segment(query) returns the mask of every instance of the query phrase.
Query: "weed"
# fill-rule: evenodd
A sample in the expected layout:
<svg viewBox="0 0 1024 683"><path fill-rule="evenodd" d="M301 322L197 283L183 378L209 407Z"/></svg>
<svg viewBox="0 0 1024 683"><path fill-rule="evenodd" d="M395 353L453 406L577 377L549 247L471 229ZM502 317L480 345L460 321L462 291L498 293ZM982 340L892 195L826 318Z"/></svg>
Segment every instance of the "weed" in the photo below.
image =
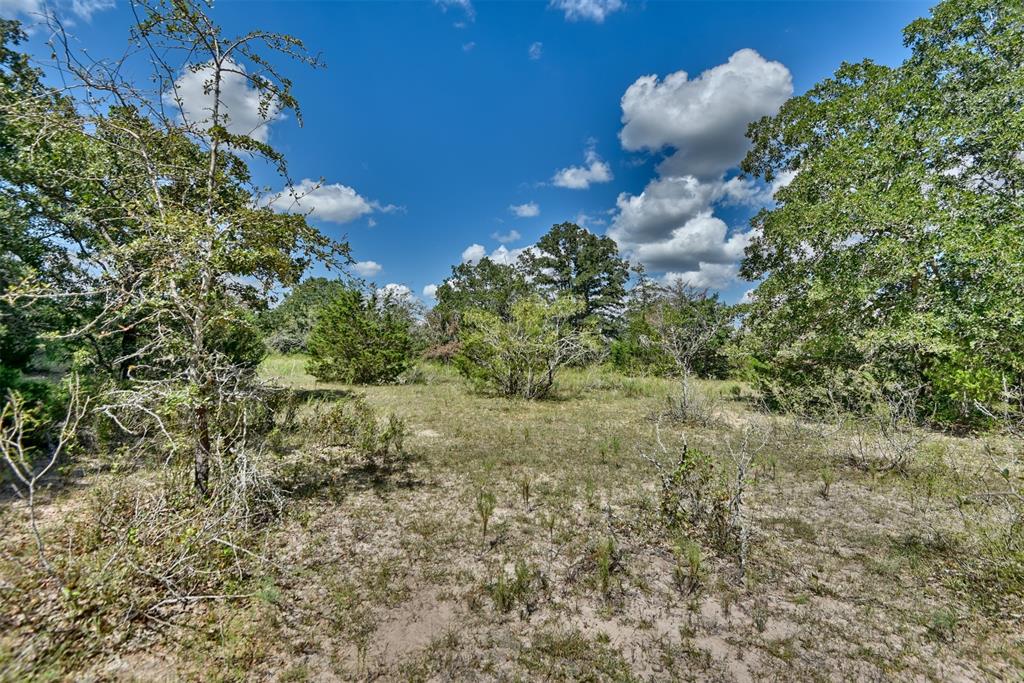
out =
<svg viewBox="0 0 1024 683"><path fill-rule="evenodd" d="M610 596L613 574L619 566L619 561L617 549L613 538L609 537L599 544L594 553L594 559L596 570L598 587L601 594L606 597Z"/></svg>
<svg viewBox="0 0 1024 683"><path fill-rule="evenodd" d="M495 494L488 490L481 490L477 493L476 500L476 511L482 523L482 536L486 538L489 521L495 509L496 503L496 498Z"/></svg>
<svg viewBox="0 0 1024 683"><path fill-rule="evenodd" d="M673 581L680 592L687 595L693 594L700 588L703 578L704 571L702 553L700 545L684 535L679 535L673 549L674 562L673 569Z"/></svg>
<svg viewBox="0 0 1024 683"><path fill-rule="evenodd" d="M928 620L927 627L927 632L935 639L945 642L951 642L959 623L959 618L955 612L948 608L944 608L936 611L931 614Z"/></svg>
<svg viewBox="0 0 1024 683"><path fill-rule="evenodd" d="M532 480L529 474L523 472L518 479L518 487L525 509L530 510L530 500Z"/></svg>
<svg viewBox="0 0 1024 683"><path fill-rule="evenodd" d="M828 499L829 497L831 487L834 482L836 477L834 469L829 465L825 465L820 469L819 474L822 484L821 495L824 499Z"/></svg>
<svg viewBox="0 0 1024 683"><path fill-rule="evenodd" d="M509 612L518 605L521 609L522 616L526 618L535 611L538 603L538 594L544 587L546 583L541 573L524 560L520 559L515 564L512 578L508 577L504 571L499 571L497 578L487 587L496 611L503 613Z"/></svg>

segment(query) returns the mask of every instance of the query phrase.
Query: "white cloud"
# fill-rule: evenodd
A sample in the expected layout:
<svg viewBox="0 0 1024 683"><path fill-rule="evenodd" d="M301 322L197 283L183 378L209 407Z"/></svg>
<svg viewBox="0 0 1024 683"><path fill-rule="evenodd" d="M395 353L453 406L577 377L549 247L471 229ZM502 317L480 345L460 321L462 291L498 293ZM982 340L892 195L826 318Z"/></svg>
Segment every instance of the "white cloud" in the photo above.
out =
<svg viewBox="0 0 1024 683"><path fill-rule="evenodd" d="M248 136L260 142L267 142L269 135L269 124L283 118L279 104L275 101L266 102L260 92L251 86L244 74L245 67L227 60L225 67L232 70L222 72L221 78L220 111L224 116L225 127L231 134ZM211 63L187 67L175 83L175 89L163 95L164 103L179 110L179 117L186 123L200 130L209 128L213 105L213 95L209 88L214 69Z"/></svg>
<svg viewBox="0 0 1024 683"><path fill-rule="evenodd" d="M94 13L111 9L115 6L115 0L72 0L72 11L77 15L86 21L90 21Z"/></svg>
<svg viewBox="0 0 1024 683"><path fill-rule="evenodd" d="M435 299L438 285L432 283L423 287L422 292L423 296L429 299Z"/></svg>
<svg viewBox="0 0 1024 683"><path fill-rule="evenodd" d="M538 204L534 202L529 202L519 205L509 205L509 211L519 218L526 218L539 216L540 208Z"/></svg>
<svg viewBox="0 0 1024 683"><path fill-rule="evenodd" d="M508 265L515 264L521 254L532 247L528 247L509 249L503 245L488 254L484 246L477 244L473 244L466 248L462 253L461 258L463 263L476 264L485 257L496 263Z"/></svg>
<svg viewBox="0 0 1024 683"><path fill-rule="evenodd" d="M386 299L390 299L396 302L404 304L415 305L418 301L409 287L403 284L395 283L388 283L377 291Z"/></svg>
<svg viewBox="0 0 1024 683"><path fill-rule="evenodd" d="M439 6L445 13L450 8L454 8L461 9L465 14L469 21L475 21L475 9L471 1L472 0L434 0L435 4Z"/></svg>
<svg viewBox="0 0 1024 683"><path fill-rule="evenodd" d="M539 41L531 44L528 49L528 55L531 60L538 60L542 57L543 51L543 44Z"/></svg>
<svg viewBox="0 0 1024 683"><path fill-rule="evenodd" d="M685 272L667 272L664 278L666 284L680 282L696 288L704 288L715 289L727 286L738 277L738 264L719 264L702 262L696 270Z"/></svg>
<svg viewBox="0 0 1024 683"><path fill-rule="evenodd" d="M613 177L609 165L602 160L591 145L585 152L585 166L574 166L565 168L556 172L552 179L552 183L556 186L571 189L588 189L592 183L602 183L610 181Z"/></svg>
<svg viewBox="0 0 1024 683"><path fill-rule="evenodd" d="M356 262L352 267L352 270L362 277L372 277L379 273L382 269L382 266L378 263L372 260Z"/></svg>
<svg viewBox="0 0 1024 683"><path fill-rule="evenodd" d="M603 226L608 222L601 218L592 216L582 211L579 211L573 220L574 223L582 227L588 228L591 226Z"/></svg>
<svg viewBox="0 0 1024 683"><path fill-rule="evenodd" d="M628 88L621 100L623 129L619 135L624 148L631 151L673 149L674 153L662 163L660 171L666 175L694 175L700 177L715 177L737 164L750 144L744 134L749 123L763 116L773 114L793 93L791 73L782 63L766 60L753 49L742 49L732 55L727 63L713 67L691 80L685 70L670 74L660 81L656 75L641 76Z"/></svg>
<svg viewBox="0 0 1024 683"><path fill-rule="evenodd" d="M521 239L521 235L517 230L513 229L507 233L503 234L497 232L492 234L492 238L502 244L512 243Z"/></svg>
<svg viewBox="0 0 1024 683"><path fill-rule="evenodd" d="M777 174L771 185L770 194L774 197L778 190L789 185L795 178L797 174L797 171L785 170Z"/></svg>
<svg viewBox="0 0 1024 683"><path fill-rule="evenodd" d="M44 8L42 0L0 0L0 13L6 16L43 14Z"/></svg>
<svg viewBox="0 0 1024 683"><path fill-rule="evenodd" d="M0 0L0 15L7 17L21 16L30 19L42 19L46 16L53 13L54 8L63 14L67 10L85 21L90 21L93 15L98 12L111 9L115 6L115 0L74 0L48 3L43 0Z"/></svg>
<svg viewBox="0 0 1024 683"><path fill-rule="evenodd" d="M701 287L723 287L738 277L738 263L755 232L731 229L713 213L717 205L763 206L771 203L774 189L741 177L726 178L728 171L738 165L749 146L744 132L751 121L775 113L792 92L791 74L783 64L767 61L751 49L734 52L727 63L711 68L692 80L681 70L660 81L656 76L642 76L629 87L621 100L623 127L619 137L625 150L669 151L670 156L658 166L658 176L650 180L640 195L619 194L609 233L630 256L654 270Z"/></svg>
<svg viewBox="0 0 1024 683"><path fill-rule="evenodd" d="M465 52L470 52L476 47L476 43L473 41L462 44L462 50Z"/></svg>
<svg viewBox="0 0 1024 683"><path fill-rule="evenodd" d="M464 263L476 263L486 256L486 249L483 245L477 244L473 244L462 251L461 260Z"/></svg>
<svg viewBox="0 0 1024 683"><path fill-rule="evenodd" d="M307 212L316 218L337 223L346 223L376 211L388 213L401 209L394 205L383 205L376 201L368 200L357 193L353 188L340 184L322 184L309 179L304 179L289 191L280 193L269 201L269 205L277 211L299 213Z"/></svg>
<svg viewBox="0 0 1024 683"><path fill-rule="evenodd" d="M549 7L562 11L567 21L574 21L587 20L602 23L608 15L624 8L626 4L621 0L551 0Z"/></svg>
<svg viewBox="0 0 1024 683"><path fill-rule="evenodd" d="M726 224L708 210L699 214L685 223L673 229L668 238L634 245L630 250L632 255L655 271L689 271L698 269L701 263L736 263L743 255L744 249L751 240L751 232L735 232L730 235Z"/></svg>

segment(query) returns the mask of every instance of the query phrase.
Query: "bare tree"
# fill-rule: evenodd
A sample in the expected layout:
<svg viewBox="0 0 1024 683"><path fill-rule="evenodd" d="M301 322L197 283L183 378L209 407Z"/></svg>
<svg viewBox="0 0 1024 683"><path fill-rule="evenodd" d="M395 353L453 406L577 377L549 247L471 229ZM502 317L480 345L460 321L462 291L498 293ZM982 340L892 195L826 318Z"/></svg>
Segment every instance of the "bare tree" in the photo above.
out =
<svg viewBox="0 0 1024 683"><path fill-rule="evenodd" d="M43 539L38 527L36 512L36 495L39 485L54 469L75 439L80 422L88 410L89 398L82 394L78 375L72 375L67 382L68 398L64 418L56 427L56 434L50 445L42 449L30 445L27 438L29 433L45 427L38 408L28 406L23 396L15 391L9 392L6 402L0 410L0 454L13 476L12 485L16 494L26 502L31 528L40 561L49 573L54 574L52 567L46 558Z"/></svg>

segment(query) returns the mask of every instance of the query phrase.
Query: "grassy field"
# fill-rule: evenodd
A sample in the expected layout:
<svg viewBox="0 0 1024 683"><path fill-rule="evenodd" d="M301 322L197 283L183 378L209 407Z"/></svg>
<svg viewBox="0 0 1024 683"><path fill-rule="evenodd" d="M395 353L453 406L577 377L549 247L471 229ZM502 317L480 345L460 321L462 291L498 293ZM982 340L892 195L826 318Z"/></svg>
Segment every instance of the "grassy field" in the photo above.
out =
<svg viewBox="0 0 1024 683"><path fill-rule="evenodd" d="M475 393L448 368L424 366L416 383L376 388L318 384L304 373L302 358L274 357L261 370L285 386L343 398L357 392L383 413L394 411L408 423L408 466L387 474L339 465L316 446L307 449L312 466L341 468L330 484L294 498L258 550L267 563L246 600L198 602L117 648L78 662L84 680L768 680L1017 680L1024 669L1021 595L986 594L984 566L976 564L990 526L977 527L958 501L987 485L979 469L992 458L1013 462L1007 443L925 434L908 467L900 473L846 466L838 455L849 436L830 426L755 411L748 388L733 382L701 382L700 391L714 401L715 416L703 427L671 420L663 414L678 385L668 380L624 377L598 368L565 373L552 400L516 402ZM671 457L685 443L728 465L745 437L765 443L748 472L742 514L750 539L742 577L735 553L663 524L658 473L645 456ZM64 491L47 504L72 514L81 491ZM50 514L51 533L59 534L57 516Z"/></svg>

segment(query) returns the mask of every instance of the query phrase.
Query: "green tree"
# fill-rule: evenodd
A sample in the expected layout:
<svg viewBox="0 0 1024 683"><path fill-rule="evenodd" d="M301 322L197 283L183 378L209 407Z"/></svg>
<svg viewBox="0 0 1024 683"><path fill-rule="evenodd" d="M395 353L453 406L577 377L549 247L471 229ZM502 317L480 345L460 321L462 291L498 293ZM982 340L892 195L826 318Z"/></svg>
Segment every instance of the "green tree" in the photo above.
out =
<svg viewBox="0 0 1024 683"><path fill-rule="evenodd" d="M522 261L525 269L537 286L549 289L557 295L573 297L582 303L582 309L573 317L576 325L593 318L604 333L611 333L616 327L616 321L622 310L629 273L628 262L620 258L615 241L606 236L600 237L573 223L566 222L553 226L550 231L540 238L533 249L523 252Z"/></svg>
<svg viewBox="0 0 1024 683"><path fill-rule="evenodd" d="M1019 295L1024 283L1024 156L1024 5L994 0L945 0L903 32L911 57L894 69L869 62L842 65L835 75L786 103L777 115L752 124L748 134L754 145L742 165L744 172L770 180L793 179L776 193L777 207L761 212L752 222L761 232L747 249L742 275L762 282L754 293L748 320L759 357L773 367L771 378L790 388L813 386L834 371L866 373L880 383L922 388L923 409L945 420L971 420L975 405L995 402L1004 382L1019 388L1024 377L1024 324Z"/></svg>
<svg viewBox="0 0 1024 683"><path fill-rule="evenodd" d="M413 347L408 310L394 295L374 290L367 295L355 287L348 287L337 294L322 308L308 340L310 358L307 365L308 372L320 380L360 384L377 384L395 381L413 362Z"/></svg>
<svg viewBox="0 0 1024 683"><path fill-rule="evenodd" d="M611 358L614 365L625 372L641 372L660 375L677 375L694 374L700 377L723 377L727 370L728 362L723 350L731 335L736 314L734 308L721 302L716 294L677 282L670 285L648 290L634 301L627 312L625 328L611 346Z"/></svg>
<svg viewBox="0 0 1024 683"><path fill-rule="evenodd" d="M439 286L436 293L436 303L433 310L442 315L449 317L456 317L462 312L472 309L485 310L504 318L508 317L514 302L531 291L530 285L522 271L513 265L499 263L485 257L474 263L463 263L452 267L452 275Z"/></svg>
<svg viewBox="0 0 1024 683"><path fill-rule="evenodd" d="M463 313L472 309L488 311L504 319L509 317L513 303L533 291L531 284L520 269L514 265L499 263L485 257L475 263L463 263L452 267L452 275L437 288L435 306L426 314L423 334L427 357L450 360L458 350L458 333Z"/></svg>
<svg viewBox="0 0 1024 683"><path fill-rule="evenodd" d="M320 311L324 306L343 292L347 287L343 281L319 277L305 279L294 287L278 306L264 312L260 317L260 325L267 338L268 346L281 353L302 353L307 351L307 339L315 324Z"/></svg>
<svg viewBox="0 0 1024 683"><path fill-rule="evenodd" d="M68 304L82 311L78 323L61 332L69 340L120 338L121 344L97 343L97 357L112 353L105 364L124 369L119 381L108 388L95 407L134 433L167 435L171 450L190 449L196 489L205 496L210 490L211 459L225 464L216 470L230 473L230 463L244 463L249 444L234 433L242 413L259 408L252 342L238 336L253 329L250 312L265 307L270 290L295 285L313 258L334 264L347 258L347 245L335 243L307 224L304 216L275 213L260 201L246 159L263 159L284 172L284 158L264 142L234 131L220 89L225 78L241 76L259 97L263 112L297 111L290 84L269 54L311 62L297 39L260 30L228 37L192 1L137 2L141 19L132 36L155 69L155 94L122 79L134 69L112 70L92 66L78 57L60 61L61 79L99 96L70 105L66 100L36 99L32 107L6 105L0 116L28 129L47 130L46 136L22 136L13 160L4 168L4 178L20 195L34 198L34 223L50 230L51 245L75 265L59 283L33 268L3 293L6 303L21 306L46 302ZM191 117L177 99L173 81L183 72L202 73L210 100L198 119ZM188 55L189 63L167 63L173 55ZM68 56L74 51L64 43L54 53Z"/></svg>
<svg viewBox="0 0 1024 683"><path fill-rule="evenodd" d="M537 294L516 300L507 320L487 310L471 309L464 314L460 334L461 348L455 362L464 375L504 396L531 399L543 398L551 391L558 368L580 362L594 355L599 348L598 338L587 326L579 327L575 322L583 308L582 303L565 297L550 302Z"/></svg>

